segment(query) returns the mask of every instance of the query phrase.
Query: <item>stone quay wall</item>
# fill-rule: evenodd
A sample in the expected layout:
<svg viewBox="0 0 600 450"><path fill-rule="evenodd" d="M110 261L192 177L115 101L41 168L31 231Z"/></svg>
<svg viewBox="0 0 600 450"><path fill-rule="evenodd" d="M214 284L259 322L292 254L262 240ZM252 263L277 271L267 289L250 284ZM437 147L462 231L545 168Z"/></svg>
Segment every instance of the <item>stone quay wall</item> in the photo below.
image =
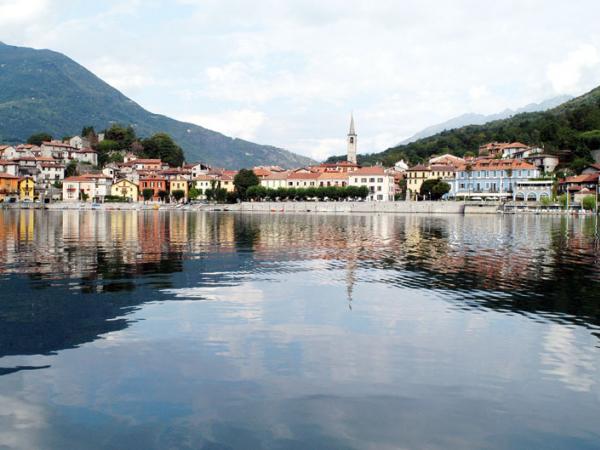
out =
<svg viewBox="0 0 600 450"><path fill-rule="evenodd" d="M425 201L421 202L401 201L397 202L245 202L226 206L227 211L252 212L304 212L327 213L391 213L414 214L463 214L465 209L464 203L458 202L429 202Z"/></svg>

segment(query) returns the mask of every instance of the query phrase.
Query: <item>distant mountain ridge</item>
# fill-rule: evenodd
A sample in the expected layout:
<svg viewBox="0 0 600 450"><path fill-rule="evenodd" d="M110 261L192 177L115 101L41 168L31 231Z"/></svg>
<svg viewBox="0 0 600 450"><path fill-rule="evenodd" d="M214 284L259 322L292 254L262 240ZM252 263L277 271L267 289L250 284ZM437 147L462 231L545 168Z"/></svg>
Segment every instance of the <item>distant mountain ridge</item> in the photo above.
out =
<svg viewBox="0 0 600 450"><path fill-rule="evenodd" d="M525 144L543 147L547 152L559 155L563 164L572 164L576 168L593 161L593 155L600 152L600 86L589 92L545 111L520 113L506 119L496 120L480 125L469 125L441 132L405 145L399 145L378 153L358 155L359 164L365 165L380 163L389 167L401 159L414 164L427 161L431 156L448 153L458 156L462 156L469 152L476 154L481 145L491 142L521 142ZM329 162L345 159L343 155L329 157Z"/></svg>
<svg viewBox="0 0 600 450"><path fill-rule="evenodd" d="M459 128L470 125L480 125L497 120L506 119L518 114L532 112L539 112L548 110L556 107L572 99L572 96L565 95L552 98L539 103L532 103L516 110L507 109L499 113L487 115L474 113L466 113L439 124L433 125L426 128L397 145L405 145L434 135L445 131Z"/></svg>
<svg viewBox="0 0 600 450"><path fill-rule="evenodd" d="M38 132L47 132L58 138L80 133L83 126L92 125L99 131L115 123L133 126L139 136L146 137L158 132L167 132L183 148L187 161L202 161L214 166L233 168L251 167L257 165L278 165L288 168L308 165L315 162L311 159L274 146L262 145L224 135L197 125L178 121L165 116L149 112L83 67L64 55L56 52L7 45L0 42L0 142L13 144L25 141L31 135Z"/></svg>

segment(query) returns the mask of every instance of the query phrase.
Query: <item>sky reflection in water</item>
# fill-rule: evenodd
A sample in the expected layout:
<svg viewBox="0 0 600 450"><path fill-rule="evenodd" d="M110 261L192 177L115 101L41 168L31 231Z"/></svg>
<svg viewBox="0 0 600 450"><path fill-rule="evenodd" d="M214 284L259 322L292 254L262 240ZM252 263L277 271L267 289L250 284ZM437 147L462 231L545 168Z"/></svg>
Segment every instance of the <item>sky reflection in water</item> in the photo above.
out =
<svg viewBox="0 0 600 450"><path fill-rule="evenodd" d="M62 212L0 211L0 448L378 448L600 448L600 303L597 226L594 220L539 217L472 217L265 215L204 214L177 212Z"/></svg>

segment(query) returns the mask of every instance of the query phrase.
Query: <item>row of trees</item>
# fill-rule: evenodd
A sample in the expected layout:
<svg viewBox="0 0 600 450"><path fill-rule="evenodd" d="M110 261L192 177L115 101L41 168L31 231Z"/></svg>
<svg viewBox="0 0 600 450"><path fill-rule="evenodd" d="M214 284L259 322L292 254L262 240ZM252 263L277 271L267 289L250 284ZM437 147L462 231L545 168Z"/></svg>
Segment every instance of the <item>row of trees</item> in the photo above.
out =
<svg viewBox="0 0 600 450"><path fill-rule="evenodd" d="M157 194L161 201L165 202L171 197L177 202L181 201L185 196L185 192L182 190L177 190L173 191L170 195L167 191L161 190ZM152 200L154 196L154 189L143 189L141 194L144 200L147 201Z"/></svg>
<svg viewBox="0 0 600 450"><path fill-rule="evenodd" d="M271 189L258 185L249 188L246 193L246 198L252 200L311 200L315 199L324 200L365 199L369 194L369 190L366 186L359 187L355 186L337 187L336 186L324 187L294 188L285 188Z"/></svg>

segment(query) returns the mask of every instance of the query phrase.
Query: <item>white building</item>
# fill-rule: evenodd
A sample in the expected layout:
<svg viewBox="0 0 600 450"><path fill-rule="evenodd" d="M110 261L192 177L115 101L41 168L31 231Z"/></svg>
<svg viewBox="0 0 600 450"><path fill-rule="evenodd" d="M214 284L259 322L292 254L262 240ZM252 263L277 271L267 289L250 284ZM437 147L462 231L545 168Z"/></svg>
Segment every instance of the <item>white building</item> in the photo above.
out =
<svg viewBox="0 0 600 450"><path fill-rule="evenodd" d="M43 142L41 146L41 157L51 157L64 163L72 159L73 159L73 154L78 151L76 148L62 142L58 141L51 141L47 142Z"/></svg>
<svg viewBox="0 0 600 450"><path fill-rule="evenodd" d="M406 172L409 168L408 164L403 160L399 160L401 161L396 162L394 166L394 169L398 172L402 172L400 173Z"/></svg>
<svg viewBox="0 0 600 450"><path fill-rule="evenodd" d="M65 170L65 166L61 164L49 162L43 162L39 164L38 183L48 186L56 182L60 182L64 180Z"/></svg>
<svg viewBox="0 0 600 450"><path fill-rule="evenodd" d="M83 200L82 195L84 192L87 202L102 202L106 196L111 194L112 179L109 177L102 174L88 174L76 177L70 177L63 180L63 201L79 201Z"/></svg>
<svg viewBox="0 0 600 450"><path fill-rule="evenodd" d="M98 166L98 156L96 151L90 148L82 148L77 151L72 153L72 158L77 161L82 163L86 163L94 166Z"/></svg>
<svg viewBox="0 0 600 450"><path fill-rule="evenodd" d="M68 140L69 145L77 149L88 148L89 148L91 144L89 140L80 136L75 136Z"/></svg>
<svg viewBox="0 0 600 450"><path fill-rule="evenodd" d="M276 172L269 175L261 179L260 182L261 186L270 189L287 188L287 179L290 172Z"/></svg>
<svg viewBox="0 0 600 450"><path fill-rule="evenodd" d="M13 176L18 176L18 165L16 161L12 160L0 160L0 173L7 174Z"/></svg>
<svg viewBox="0 0 600 450"><path fill-rule="evenodd" d="M349 185L361 187L366 186L369 190L369 195L367 199L371 201L393 201L394 199L396 190L393 176L386 173L383 167L377 166L372 167L365 167L357 170L349 174Z"/></svg>
<svg viewBox="0 0 600 450"><path fill-rule="evenodd" d="M0 146L0 159L5 160L11 160L16 159L19 155L17 152L16 148L12 146Z"/></svg>

